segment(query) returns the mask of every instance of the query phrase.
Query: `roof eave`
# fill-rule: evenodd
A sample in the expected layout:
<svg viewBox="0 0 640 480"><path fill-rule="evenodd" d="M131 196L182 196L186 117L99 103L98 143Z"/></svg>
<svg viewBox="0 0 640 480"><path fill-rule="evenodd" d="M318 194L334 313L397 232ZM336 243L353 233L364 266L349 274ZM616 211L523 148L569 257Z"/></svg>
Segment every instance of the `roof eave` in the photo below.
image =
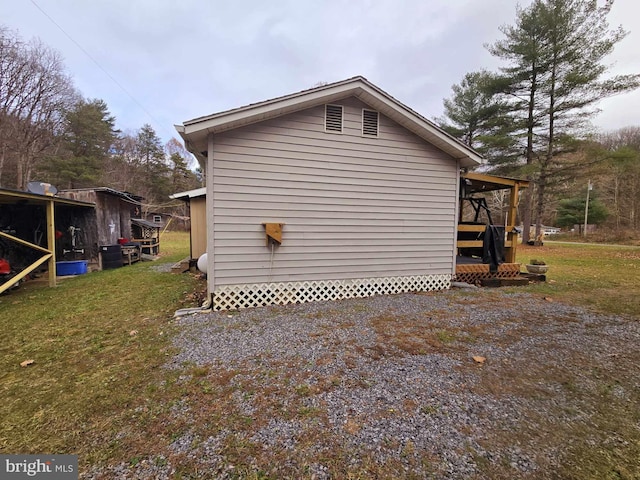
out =
<svg viewBox="0 0 640 480"><path fill-rule="evenodd" d="M206 187L201 187L203 188L193 189L188 191L178 192L169 196L169 198L187 201L192 198L195 198L206 195Z"/></svg>
<svg viewBox="0 0 640 480"><path fill-rule="evenodd" d="M187 121L182 125L176 125L176 129L184 140L188 149L197 156L201 164L206 157L207 139L210 133L219 133L284 115L316 106L333 102L352 96L356 97L443 151L460 162L460 167L473 167L483 163L482 157L476 152L445 132L433 123L375 86L361 76L346 80L247 106Z"/></svg>

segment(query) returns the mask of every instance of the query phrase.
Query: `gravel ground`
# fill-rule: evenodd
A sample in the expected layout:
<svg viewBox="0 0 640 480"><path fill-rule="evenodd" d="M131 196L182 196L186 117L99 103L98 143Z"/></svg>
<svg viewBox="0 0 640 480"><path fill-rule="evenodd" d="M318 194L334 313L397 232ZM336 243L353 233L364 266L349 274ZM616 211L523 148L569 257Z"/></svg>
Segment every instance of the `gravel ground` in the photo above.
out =
<svg viewBox="0 0 640 480"><path fill-rule="evenodd" d="M557 467L570 461L572 437L582 431L593 435L593 442L605 441L597 433L598 396L604 385L611 385L609 402L631 402L637 397L640 381L636 351L640 341L638 319L605 315L524 293L506 293L498 288L398 295L193 315L176 320L180 331L173 341L180 351L166 366L170 369L184 369L183 382L194 380L188 369L201 365L214 388L224 376L227 395L213 398L225 403L229 417L247 419L242 428L234 429L231 420L203 426L202 405L187 397L173 407L173 415L188 427L166 449L166 457L146 459L136 465L122 464L89 473L84 478L173 478L181 461L195 462L198 478L243 478L250 473L255 478L342 478L345 473L360 472L351 478L366 478L363 471L375 476L425 478L552 478ZM241 465L228 455L231 440L244 442L246 457Z"/></svg>

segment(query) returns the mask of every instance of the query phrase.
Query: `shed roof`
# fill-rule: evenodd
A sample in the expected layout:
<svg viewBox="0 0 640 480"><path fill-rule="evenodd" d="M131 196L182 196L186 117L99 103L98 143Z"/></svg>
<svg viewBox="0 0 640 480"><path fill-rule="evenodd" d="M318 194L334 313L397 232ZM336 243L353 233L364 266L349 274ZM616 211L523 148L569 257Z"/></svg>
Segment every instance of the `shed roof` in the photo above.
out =
<svg viewBox="0 0 640 480"><path fill-rule="evenodd" d="M169 198L173 199L177 199L181 200L186 201L190 200L192 198L206 196L206 187L202 187L204 188L200 188L182 192L180 192L170 195Z"/></svg>
<svg viewBox="0 0 640 480"><path fill-rule="evenodd" d="M140 202L144 197L132 194L133 193L120 191L107 187L91 187L89 188L68 189L59 191L59 195L68 195L73 196L73 192L91 192L89 191L99 192L118 197L122 199L127 202L135 204L140 204Z"/></svg>
<svg viewBox="0 0 640 480"><path fill-rule="evenodd" d="M158 229L163 227L163 224L155 222L153 222L143 219L136 218L132 218L130 222L134 225L137 225L143 227L152 228L156 228Z"/></svg>
<svg viewBox="0 0 640 480"><path fill-rule="evenodd" d="M81 201L49 195L44 195L8 189L0 189L0 204L8 205L16 203L38 205L45 205L52 200L57 205L69 205L83 207L95 208L95 204L88 202Z"/></svg>
<svg viewBox="0 0 640 480"><path fill-rule="evenodd" d="M447 133L431 121L419 114L361 76L357 76L352 78L265 101L189 120L175 127L184 140L187 147L198 159L201 163L206 159L208 134L222 132L284 115L323 104L330 103L353 96L380 112L459 161L462 167L471 167L482 163L482 157L472 149Z"/></svg>

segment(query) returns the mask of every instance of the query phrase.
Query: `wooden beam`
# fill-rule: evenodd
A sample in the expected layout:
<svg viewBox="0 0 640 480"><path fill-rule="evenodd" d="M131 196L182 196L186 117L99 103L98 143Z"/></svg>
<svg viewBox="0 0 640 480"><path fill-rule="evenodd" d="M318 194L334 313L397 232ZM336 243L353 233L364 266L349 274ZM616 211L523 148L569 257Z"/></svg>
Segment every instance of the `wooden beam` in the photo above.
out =
<svg viewBox="0 0 640 480"><path fill-rule="evenodd" d="M460 240L462 241L457 241L457 247L460 248L475 248L477 247L482 248L483 246L483 241L481 240Z"/></svg>
<svg viewBox="0 0 640 480"><path fill-rule="evenodd" d="M48 266L49 270L48 274L50 287L56 287L56 269L55 246L55 216L54 211L55 211L53 198L46 204L47 237L48 249L51 255Z"/></svg>
<svg viewBox="0 0 640 480"><path fill-rule="evenodd" d="M462 224L458 224L457 228L459 232L485 232L486 228L486 225L474 225Z"/></svg>
<svg viewBox="0 0 640 480"><path fill-rule="evenodd" d="M489 184L500 185L504 185L505 188L512 187L516 185L520 185L522 187L528 187L529 183L528 181L495 176L474 172L462 173L461 177L480 182L484 182Z"/></svg>
<svg viewBox="0 0 640 480"><path fill-rule="evenodd" d="M505 253L505 260L510 263L515 263L516 259L516 254L518 234L515 230L515 227L517 215L517 208L519 201L519 193L520 183L516 183L511 189L510 194L510 201L507 222L509 225L507 232L507 243L510 247Z"/></svg>
<svg viewBox="0 0 640 480"><path fill-rule="evenodd" d="M11 240L39 251L41 251L45 253L52 253L51 251L38 245L29 242L14 236L7 234L3 232L0 232L0 237L2 237L7 238Z"/></svg>
<svg viewBox="0 0 640 480"><path fill-rule="evenodd" d="M6 233L0 232L0 236L16 242L38 251L46 253L42 257L37 260L18 274L0 286L0 293L4 292L18 281L22 279L46 261L49 260L49 286L55 286L56 282L55 255L55 232L49 233L50 228L49 221L50 214L53 222L52 212L48 211L50 206L53 210L53 201L50 201L47 206L47 218L48 240L49 244L53 243L54 247L50 250Z"/></svg>
<svg viewBox="0 0 640 480"><path fill-rule="evenodd" d="M170 217L167 223L164 228L160 234L160 236L165 233L173 219L173 217Z"/></svg>
<svg viewBox="0 0 640 480"><path fill-rule="evenodd" d="M12 278L1 285L0 286L0 294L7 290L17 282L25 277L43 263L54 256L51 254L47 254L42 257L33 263L28 267L24 269L17 275ZM55 263L54 265L54 277L55 275Z"/></svg>

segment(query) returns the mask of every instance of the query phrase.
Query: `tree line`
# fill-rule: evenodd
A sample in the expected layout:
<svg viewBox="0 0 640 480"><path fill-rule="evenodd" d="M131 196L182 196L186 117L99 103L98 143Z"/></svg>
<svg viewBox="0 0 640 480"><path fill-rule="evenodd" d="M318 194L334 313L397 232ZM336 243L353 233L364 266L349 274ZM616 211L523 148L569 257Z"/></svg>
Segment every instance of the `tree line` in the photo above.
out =
<svg viewBox="0 0 640 480"><path fill-rule="evenodd" d="M24 41L17 32L0 26L0 187L25 191L28 182L35 180L50 183L60 189L104 186L144 197L144 205L153 211L171 211L168 195L202 186L201 176L189 168L191 154L173 137L165 146L149 123L134 132L123 132L116 128L116 120L102 99L86 99L74 86L59 54L36 39Z"/></svg>
<svg viewBox="0 0 640 480"><path fill-rule="evenodd" d="M610 76L605 60L627 33L622 27L610 28L607 19L614 1L608 0L601 6L596 0L534 0L527 8L517 8L515 24L501 27L502 38L486 49L504 65L497 71L483 70L467 73L459 84L453 85L451 97L444 100L444 117L437 120L441 127L484 155L487 161L483 168L492 173L526 178L532 182L532 188L526 189L520 203L520 214L524 225L523 240L529 241L529 225L535 225L538 239L543 223L567 226L580 222L577 212L585 209L588 177L600 177L590 201L592 220L604 221L609 214L617 226L638 229L638 192L632 185L637 179L639 152L637 142L638 129L628 129L606 135L594 133L588 121L598 112L596 105L599 100L636 89L640 84L640 74Z"/></svg>

